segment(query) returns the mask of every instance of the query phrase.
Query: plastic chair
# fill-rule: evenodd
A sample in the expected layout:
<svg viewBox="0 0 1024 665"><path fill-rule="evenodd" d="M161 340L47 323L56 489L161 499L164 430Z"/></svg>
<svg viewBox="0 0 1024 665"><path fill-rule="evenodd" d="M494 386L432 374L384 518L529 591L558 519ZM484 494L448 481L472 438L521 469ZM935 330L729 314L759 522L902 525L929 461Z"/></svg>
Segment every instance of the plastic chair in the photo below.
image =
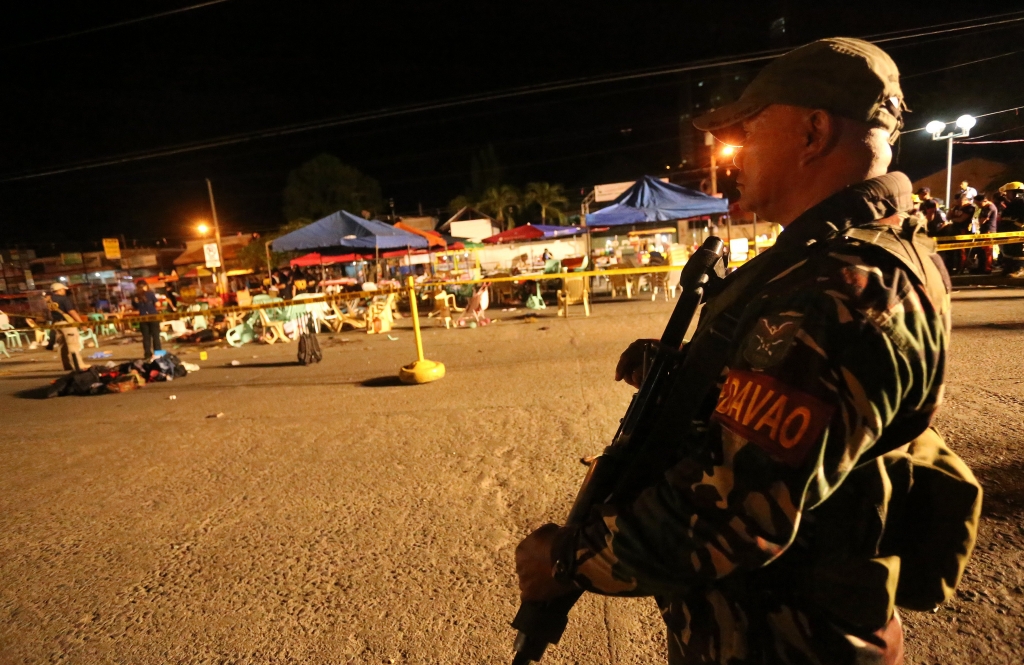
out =
<svg viewBox="0 0 1024 665"><path fill-rule="evenodd" d="M396 295L393 292L382 298L376 295L367 308L364 317L366 328L368 334L383 333L389 332L393 326L393 307Z"/></svg>
<svg viewBox="0 0 1024 665"><path fill-rule="evenodd" d="M247 323L243 323L227 331L225 338L229 345L233 347L239 347L256 339L256 333L252 326Z"/></svg>
<svg viewBox="0 0 1024 665"><path fill-rule="evenodd" d="M0 353L1 353L8 358L10 358L10 354L7 351L6 346L4 342L0 341Z"/></svg>
<svg viewBox="0 0 1024 665"><path fill-rule="evenodd" d="M84 327L80 329L79 335L83 348L85 348L86 343L90 341L93 343L95 348L99 348L100 344L95 331L92 328Z"/></svg>
<svg viewBox="0 0 1024 665"><path fill-rule="evenodd" d="M327 320L330 309L326 302L317 302L315 303L308 303L304 305L308 313L312 318L316 332L320 333L322 326L330 326ZM297 294L293 300L299 301L323 297L322 294L316 293L304 293ZM331 312L332 317L334 312Z"/></svg>
<svg viewBox="0 0 1024 665"><path fill-rule="evenodd" d="M585 277L566 277L564 281L564 290L557 291L558 305L558 316L568 316L569 306L576 304L582 303L584 307L585 315L589 317L590 311L589 290L587 286Z"/></svg>
<svg viewBox="0 0 1024 665"><path fill-rule="evenodd" d="M285 342L291 341L284 329L284 322L279 320L275 320L270 317L267 310L259 310L259 315L263 330L261 340L268 344L273 344L278 341Z"/></svg>

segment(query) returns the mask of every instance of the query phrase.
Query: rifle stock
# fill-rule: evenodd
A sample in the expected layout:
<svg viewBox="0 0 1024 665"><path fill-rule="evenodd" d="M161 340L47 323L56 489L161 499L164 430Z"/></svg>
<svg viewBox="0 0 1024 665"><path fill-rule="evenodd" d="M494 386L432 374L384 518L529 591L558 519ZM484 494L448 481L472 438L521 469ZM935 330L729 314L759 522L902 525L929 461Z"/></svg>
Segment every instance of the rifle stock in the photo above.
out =
<svg viewBox="0 0 1024 665"><path fill-rule="evenodd" d="M591 464L566 521L567 525L581 525L594 506L627 489L643 471L647 438L660 402L671 383L672 371L677 365L678 354L686 332L695 317L704 294L703 288L726 250L720 238L712 236L689 259L680 276L681 293L639 390L634 394L611 445ZM547 602L523 602L511 625L518 630L513 665L523 665L540 660L548 644L557 644L567 624L569 612L583 592L575 591L567 595Z"/></svg>

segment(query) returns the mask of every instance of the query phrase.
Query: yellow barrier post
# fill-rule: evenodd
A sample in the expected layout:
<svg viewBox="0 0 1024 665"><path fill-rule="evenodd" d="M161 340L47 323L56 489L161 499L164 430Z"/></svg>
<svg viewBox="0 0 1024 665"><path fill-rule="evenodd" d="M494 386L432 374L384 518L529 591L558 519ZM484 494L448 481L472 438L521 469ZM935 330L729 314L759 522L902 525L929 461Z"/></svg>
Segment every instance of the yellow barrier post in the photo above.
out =
<svg viewBox="0 0 1024 665"><path fill-rule="evenodd" d="M445 366L441 363L425 359L424 356L415 289L413 276L409 276L407 282L417 355L417 360L410 364L402 367L399 372L400 381L407 384L420 384L429 382L445 377Z"/></svg>

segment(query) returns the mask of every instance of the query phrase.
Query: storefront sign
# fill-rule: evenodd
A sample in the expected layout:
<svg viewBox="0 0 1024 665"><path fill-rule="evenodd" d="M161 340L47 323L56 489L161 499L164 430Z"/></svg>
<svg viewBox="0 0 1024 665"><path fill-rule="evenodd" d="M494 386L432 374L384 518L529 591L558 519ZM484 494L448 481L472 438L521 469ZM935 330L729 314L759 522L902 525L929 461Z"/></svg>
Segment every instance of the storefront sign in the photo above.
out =
<svg viewBox="0 0 1024 665"><path fill-rule="evenodd" d="M64 266L68 266L83 265L83 257L81 253L61 253L61 264Z"/></svg>
<svg viewBox="0 0 1024 665"><path fill-rule="evenodd" d="M105 256L108 260L114 260L121 259L121 254L119 242L118 238L103 238L103 244Z"/></svg>

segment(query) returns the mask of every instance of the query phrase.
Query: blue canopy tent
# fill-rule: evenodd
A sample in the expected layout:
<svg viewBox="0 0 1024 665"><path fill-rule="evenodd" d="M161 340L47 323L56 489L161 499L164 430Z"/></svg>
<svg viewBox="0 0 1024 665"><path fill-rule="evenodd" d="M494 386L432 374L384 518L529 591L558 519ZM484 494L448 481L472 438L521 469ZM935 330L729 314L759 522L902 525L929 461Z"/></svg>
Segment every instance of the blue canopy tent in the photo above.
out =
<svg viewBox="0 0 1024 665"><path fill-rule="evenodd" d="M307 226L272 241L271 246L274 251L300 251L331 248L339 248L372 252L399 249L426 249L428 245L427 240L421 236L398 229L377 220L367 220L344 211L338 211Z"/></svg>
<svg viewBox="0 0 1024 665"><path fill-rule="evenodd" d="M723 214L728 212L728 201L670 183L665 183L652 176L644 176L617 198L612 205L586 216L587 227L599 227L618 226L654 222L665 222L714 214Z"/></svg>

